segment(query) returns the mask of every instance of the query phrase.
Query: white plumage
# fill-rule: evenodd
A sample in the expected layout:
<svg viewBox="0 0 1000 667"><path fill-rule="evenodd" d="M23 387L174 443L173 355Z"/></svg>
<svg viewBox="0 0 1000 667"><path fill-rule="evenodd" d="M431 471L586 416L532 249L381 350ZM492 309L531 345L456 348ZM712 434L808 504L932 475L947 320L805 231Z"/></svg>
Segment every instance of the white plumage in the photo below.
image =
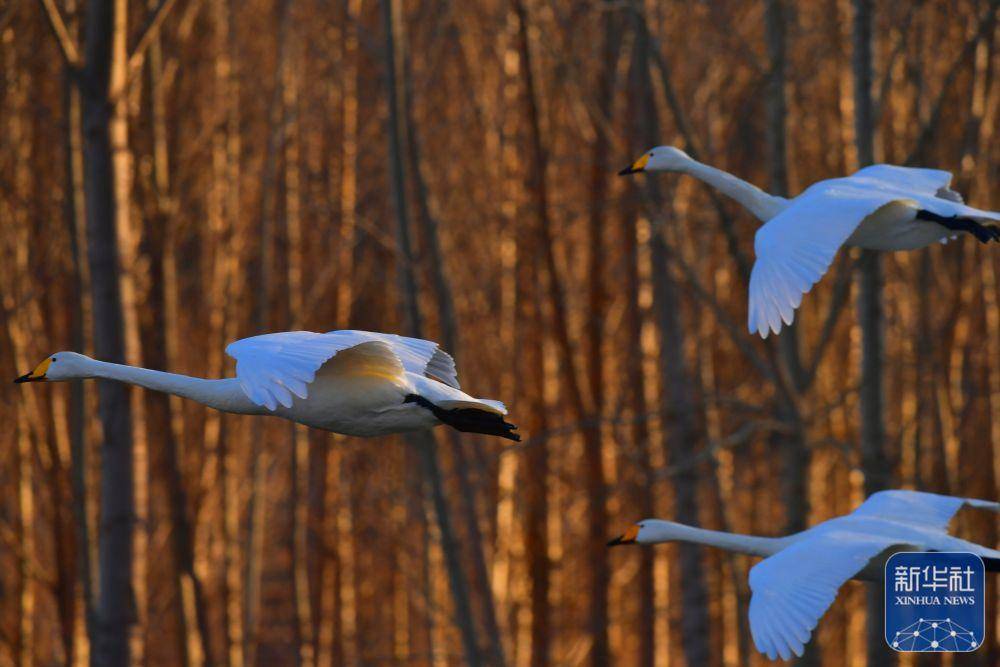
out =
<svg viewBox="0 0 1000 667"><path fill-rule="evenodd" d="M316 428L357 436L374 436L411 431L446 423L460 430L490 434L516 440L515 427L502 419L507 410L500 401L475 398L461 391L453 359L434 342L389 334L352 330L321 333L301 331L265 334L236 341L225 349L236 361L236 378L209 380L93 360L74 352L60 352L48 357L33 372L18 378L19 382L97 377L112 379L187 397L220 410L248 414L271 414Z"/></svg>
<svg viewBox="0 0 1000 667"><path fill-rule="evenodd" d="M851 578L882 582L884 565L889 556L900 551L962 551L977 554L989 563L990 570L1000 566L1000 551L953 537L946 532L950 520L964 506L1000 512L1000 503L911 491L896 490L875 493L852 513L831 519L799 533L777 539L724 533L659 520L643 520L612 541L612 545L630 543L650 544L674 541L687 541L765 557L750 570L749 579L752 596L749 608L751 634L758 649L772 659L801 656L818 621L833 602L840 587Z"/></svg>
<svg viewBox="0 0 1000 667"><path fill-rule="evenodd" d="M961 195L950 189L951 173L942 170L881 165L866 167L849 176L817 182L793 199L777 198L730 174L694 160L678 149L664 146L652 149L621 174L649 171L674 171L692 174L738 202L766 224L758 229L754 244L756 259L749 282L748 329L766 338L770 332L779 333L784 324L791 324L804 294L824 275L842 245L878 250L910 250L954 237L957 232L972 232L980 241L1000 240L1000 213L980 210L964 204Z"/></svg>

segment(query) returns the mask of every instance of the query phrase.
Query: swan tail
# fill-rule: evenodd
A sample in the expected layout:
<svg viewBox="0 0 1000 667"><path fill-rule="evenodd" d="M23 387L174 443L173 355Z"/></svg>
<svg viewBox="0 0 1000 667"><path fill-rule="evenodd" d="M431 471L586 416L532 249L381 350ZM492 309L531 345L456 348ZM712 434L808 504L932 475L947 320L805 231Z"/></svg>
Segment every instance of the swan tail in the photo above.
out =
<svg viewBox="0 0 1000 667"><path fill-rule="evenodd" d="M1000 241L1000 227L997 222L989 218L981 218L965 216L944 216L925 210L920 210L915 214L917 219L934 222L950 230L971 233L980 243L988 243L992 241Z"/></svg>
<svg viewBox="0 0 1000 667"><path fill-rule="evenodd" d="M431 411L439 421L459 431L491 435L500 437L515 441L521 441L521 436L514 432L518 428L513 424L509 423L495 410L473 407L469 404L463 404L463 407L448 408L437 405L426 398L417 394L408 394L404 400L405 403L415 403L420 406Z"/></svg>

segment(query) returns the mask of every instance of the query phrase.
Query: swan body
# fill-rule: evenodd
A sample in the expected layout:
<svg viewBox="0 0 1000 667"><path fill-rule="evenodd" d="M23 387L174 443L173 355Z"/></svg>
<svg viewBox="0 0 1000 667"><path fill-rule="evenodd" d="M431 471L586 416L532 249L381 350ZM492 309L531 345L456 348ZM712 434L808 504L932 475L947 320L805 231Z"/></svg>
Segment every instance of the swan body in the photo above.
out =
<svg viewBox="0 0 1000 667"><path fill-rule="evenodd" d="M894 553L902 551L955 551L970 552L980 556L991 570L1000 569L1000 551L951 536L946 532L950 520L963 506L1000 512L1000 503L912 491L894 490L875 493L850 514L828 520L797 534L776 538L743 535L707 530L661 520L643 520L629 527L623 535L609 542L611 546L630 543L651 544L675 541L693 542L765 558L750 569L749 580L752 596L749 607L750 632L758 649L773 659L801 656L818 621L833 602L840 587L850 579L883 582L885 561Z"/></svg>
<svg viewBox="0 0 1000 667"><path fill-rule="evenodd" d="M950 189L952 175L947 171L880 164L866 167L850 176L819 181L792 199L773 196L726 172L698 162L676 147L655 147L619 173L623 175L647 171L671 171L690 174L732 198L765 223L755 235L756 262L751 273L749 290L748 329L763 337L780 332L783 324L790 325L803 296L827 271L838 249L844 245L884 251L917 249L955 237L960 232L972 233L980 241L1000 240L1000 213L967 207L960 194Z"/></svg>
<svg viewBox="0 0 1000 667"><path fill-rule="evenodd" d="M267 334L236 341L225 349L236 361L236 378L206 379L99 361L74 352L58 352L45 359L32 372L18 378L15 382L101 378L116 380L188 398L219 410L240 414L273 415L312 427L353 436L371 437L425 429L444 423L463 431L478 432L518 440L514 426L503 419L507 409L498 401L475 398L461 391L453 359L433 342L388 334L360 331L339 331L320 333L299 331Z"/></svg>

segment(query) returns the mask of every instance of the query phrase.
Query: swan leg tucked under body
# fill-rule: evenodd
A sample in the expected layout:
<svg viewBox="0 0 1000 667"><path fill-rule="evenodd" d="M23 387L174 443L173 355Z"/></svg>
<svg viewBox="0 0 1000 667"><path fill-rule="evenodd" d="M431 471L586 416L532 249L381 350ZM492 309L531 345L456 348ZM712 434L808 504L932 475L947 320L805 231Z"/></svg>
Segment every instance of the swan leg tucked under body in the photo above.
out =
<svg viewBox="0 0 1000 667"><path fill-rule="evenodd" d="M742 535L702 529L668 521L649 519L630 526L623 535L610 541L609 546L634 543L647 544L681 541L711 546L764 558L750 570L749 581L752 594L749 610L751 633L758 649L773 659L801 656L818 621L833 602L841 585L852 579L883 581L885 561L894 553L902 551L963 551L981 556L988 570L1000 571L1000 551L951 536L947 531L950 520L963 506L1000 512L1000 503L911 491L884 491L872 495L851 514L831 519L799 533L775 538Z"/></svg>
<svg viewBox="0 0 1000 667"><path fill-rule="evenodd" d="M356 331L340 331L323 334L308 332L287 332L253 337L232 343L226 351L237 360L237 378L205 379L99 361L74 352L59 352L44 360L34 371L18 378L15 382L100 378L114 380L184 397L222 411L241 414L270 414L315 428L364 437L410 432L445 424L461 430L519 440L515 426L503 420L506 410L501 402L475 398L460 390L453 360L434 343L387 334Z"/></svg>
<svg viewBox="0 0 1000 667"><path fill-rule="evenodd" d="M951 173L941 170L880 165L863 168L850 176L817 182L792 199L773 196L736 176L697 161L675 147L655 147L619 173L623 175L653 171L670 171L692 175L734 200L764 223L757 231L754 244L756 259L749 282L748 328L765 338L770 332L779 333L783 325L790 325L804 295L828 270L838 249L844 245L884 251L917 249L967 233L984 243L1000 240L1000 213L976 209L965 204L960 194L950 189Z"/></svg>

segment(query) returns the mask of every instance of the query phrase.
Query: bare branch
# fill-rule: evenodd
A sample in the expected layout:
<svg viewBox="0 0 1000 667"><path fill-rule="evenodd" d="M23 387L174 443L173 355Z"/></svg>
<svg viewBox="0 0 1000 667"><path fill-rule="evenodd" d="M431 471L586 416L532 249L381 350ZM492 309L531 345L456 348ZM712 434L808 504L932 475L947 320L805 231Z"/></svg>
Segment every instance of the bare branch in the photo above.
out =
<svg viewBox="0 0 1000 667"><path fill-rule="evenodd" d="M145 52L158 34L167 15L176 3L177 0L162 0L150 17L140 37L128 58L128 79L130 82L141 69Z"/></svg>
<svg viewBox="0 0 1000 667"><path fill-rule="evenodd" d="M40 0L49 25L60 47L61 52L65 61L71 68L76 69L80 67L81 62L78 49L54 0Z"/></svg>
<svg viewBox="0 0 1000 667"><path fill-rule="evenodd" d="M643 16L641 21L642 29L646 31L653 60L660 74L660 80L666 100L674 119L675 124L685 144L684 149L696 160L701 160L701 152L679 101L672 83L670 69L663 55L658 42L653 35L649 33ZM740 248L731 217L727 212L718 194L709 188L709 196L718 214L720 225L725 236L729 253L737 264L739 275L744 285L748 285L750 272L750 263Z"/></svg>
<svg viewBox="0 0 1000 667"><path fill-rule="evenodd" d="M892 74L896 61L903 52L910 36L910 28L917 11L923 4L924 0L919 0L909 6L904 22L899 27L897 40L887 60L879 90L873 101L875 123L879 123L886 105L884 103L887 97L892 81Z"/></svg>
<svg viewBox="0 0 1000 667"><path fill-rule="evenodd" d="M921 159L923 154L934 135L944 108L944 103L952 82L956 80L958 71L974 54L978 42L991 32L995 27L1000 7L1000 0L992 0L986 13L980 20L973 36L966 42L961 51L949 67L943 81L942 88L933 105L932 110L927 120L922 126L919 132L913 149L906 160L906 164L911 165Z"/></svg>
<svg viewBox="0 0 1000 667"><path fill-rule="evenodd" d="M14 18L16 11L21 5L17 2L11 2L5 7L0 15L0 31L4 30Z"/></svg>
<svg viewBox="0 0 1000 667"><path fill-rule="evenodd" d="M709 306L719 324L726 332L733 343L764 377L777 384L777 375L774 370L756 351L750 343L748 338L731 320L715 298L701 285L692 269L668 244L668 251L667 256L669 261L675 264L681 271L687 284L697 298Z"/></svg>
<svg viewBox="0 0 1000 667"><path fill-rule="evenodd" d="M813 355L804 379L803 387L807 388L811 386L815 378L826 348L831 341L833 332L850 294L851 280L857 262L851 261L840 270L836 278L833 294L819 339L814 350Z"/></svg>

